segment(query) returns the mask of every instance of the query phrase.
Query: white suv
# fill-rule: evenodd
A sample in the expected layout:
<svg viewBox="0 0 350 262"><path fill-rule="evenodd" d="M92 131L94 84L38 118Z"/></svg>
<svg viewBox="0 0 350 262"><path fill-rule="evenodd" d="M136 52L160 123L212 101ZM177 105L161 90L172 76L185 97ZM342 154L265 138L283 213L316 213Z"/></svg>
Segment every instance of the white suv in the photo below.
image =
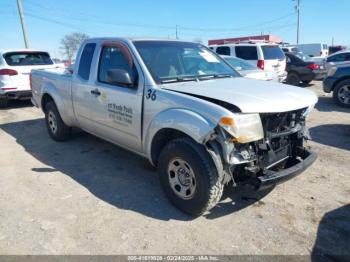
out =
<svg viewBox="0 0 350 262"><path fill-rule="evenodd" d="M280 82L284 81L287 75L285 70L286 66L286 59L284 53L278 45L270 43L264 42L255 42L251 41L247 42L231 43L219 45L212 45L208 47L218 54L223 55L230 56L234 56L248 61L254 65L264 70L270 71L274 71L278 76Z"/></svg>
<svg viewBox="0 0 350 262"><path fill-rule="evenodd" d="M47 52L26 49L24 50L0 50L0 107L6 107L9 99L29 99L31 96L30 81L29 76L32 69L45 69L59 67L55 64L54 64Z"/></svg>

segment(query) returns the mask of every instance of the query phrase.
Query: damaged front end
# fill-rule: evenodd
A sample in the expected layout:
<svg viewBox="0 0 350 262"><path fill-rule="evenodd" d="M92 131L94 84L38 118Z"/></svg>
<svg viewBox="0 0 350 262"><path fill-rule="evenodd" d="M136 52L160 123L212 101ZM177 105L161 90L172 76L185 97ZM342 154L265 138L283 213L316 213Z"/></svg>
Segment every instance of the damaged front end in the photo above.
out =
<svg viewBox="0 0 350 262"><path fill-rule="evenodd" d="M306 131L305 120L309 110L307 107L303 109L280 113L266 113L260 114L261 123L263 135L261 139L245 143L239 142L239 138L235 137L225 128L218 126L215 139L216 142L211 141L210 145L220 151L224 164L225 182L232 181L236 184L251 184L260 189L283 182L301 173L307 168L316 160L317 154L304 146L304 140L309 139Z"/></svg>

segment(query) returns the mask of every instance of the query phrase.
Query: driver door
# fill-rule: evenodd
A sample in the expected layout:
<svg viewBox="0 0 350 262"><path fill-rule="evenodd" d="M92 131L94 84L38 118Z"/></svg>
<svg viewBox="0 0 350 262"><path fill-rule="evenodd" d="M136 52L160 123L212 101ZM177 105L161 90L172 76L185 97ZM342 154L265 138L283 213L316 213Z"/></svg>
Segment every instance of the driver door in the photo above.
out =
<svg viewBox="0 0 350 262"><path fill-rule="evenodd" d="M95 125L95 134L134 151L141 152L141 131L143 88L144 82L142 76L139 72L140 70L134 60L127 46L122 43L114 42L103 43L100 49L99 64L96 73L96 80L93 91L93 103L91 115ZM128 87L109 82L109 70L114 70L116 69L127 71L135 81L134 87Z"/></svg>

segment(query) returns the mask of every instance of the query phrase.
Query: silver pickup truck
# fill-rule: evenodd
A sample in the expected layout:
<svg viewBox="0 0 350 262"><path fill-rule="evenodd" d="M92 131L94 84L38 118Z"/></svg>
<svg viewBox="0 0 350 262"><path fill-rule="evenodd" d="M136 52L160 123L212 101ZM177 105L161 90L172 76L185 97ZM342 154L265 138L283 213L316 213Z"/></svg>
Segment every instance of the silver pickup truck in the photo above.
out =
<svg viewBox="0 0 350 262"><path fill-rule="evenodd" d="M205 46L196 43L165 40L155 40L120 38L97 38L85 41L78 52L76 63L71 71L45 70L32 70L31 81L33 95L32 103L44 111L49 134L56 141L68 140L72 127L77 127L145 157L158 169L161 183L165 193L171 202L183 211L196 216L214 207L220 199L225 185L229 184L234 186L251 185L258 189L265 188L284 181L300 173L313 163L317 155L303 145L307 135L304 122L318 99L312 91L281 84L242 78L229 64Z"/></svg>

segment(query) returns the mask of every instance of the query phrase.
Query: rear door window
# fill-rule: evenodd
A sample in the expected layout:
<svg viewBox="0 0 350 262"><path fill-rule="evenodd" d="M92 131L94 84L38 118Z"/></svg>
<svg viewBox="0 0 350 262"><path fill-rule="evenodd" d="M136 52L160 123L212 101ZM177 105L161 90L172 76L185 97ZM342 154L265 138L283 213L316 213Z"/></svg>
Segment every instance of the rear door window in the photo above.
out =
<svg viewBox="0 0 350 262"><path fill-rule="evenodd" d="M217 47L216 52L217 54L230 56L231 55L230 48L231 47L225 46L219 46L221 47Z"/></svg>
<svg viewBox="0 0 350 262"><path fill-rule="evenodd" d="M53 64L53 62L50 57L48 53L44 52L36 52L26 51L24 52L13 52L5 53L3 56L6 62L9 66L24 66L43 65L49 65Z"/></svg>
<svg viewBox="0 0 350 262"><path fill-rule="evenodd" d="M283 52L280 47L279 47L275 45L264 45L266 46L261 46L263 53L265 61L266 60L282 60L286 57L285 56Z"/></svg>
<svg viewBox="0 0 350 262"><path fill-rule="evenodd" d="M256 46L236 46L235 49L236 56L243 59L248 60L258 60L257 50Z"/></svg>
<svg viewBox="0 0 350 262"><path fill-rule="evenodd" d="M329 57L327 60L327 62L340 62L349 61L350 59L350 53L341 53L343 54L339 54Z"/></svg>
<svg viewBox="0 0 350 262"><path fill-rule="evenodd" d="M89 80L91 65L92 60L96 45L95 43L89 43L85 45L85 46L82 53L79 64L78 74L81 78L85 80Z"/></svg>

